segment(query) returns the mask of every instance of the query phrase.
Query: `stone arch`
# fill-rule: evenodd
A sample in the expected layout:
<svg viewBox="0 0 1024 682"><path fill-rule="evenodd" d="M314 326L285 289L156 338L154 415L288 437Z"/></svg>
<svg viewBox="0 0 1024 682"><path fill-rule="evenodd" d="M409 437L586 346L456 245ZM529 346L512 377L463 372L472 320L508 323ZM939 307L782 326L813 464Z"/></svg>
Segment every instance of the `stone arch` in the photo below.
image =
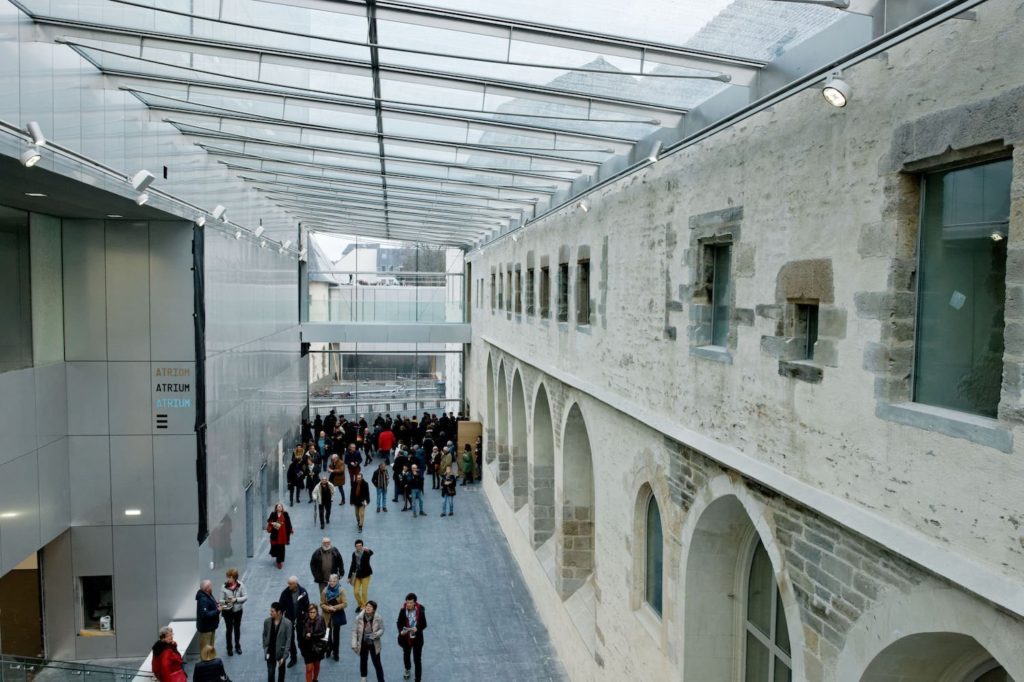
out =
<svg viewBox="0 0 1024 682"><path fill-rule="evenodd" d="M680 564L684 598L682 602L683 646L680 655L686 680L729 680L742 678L747 581L750 562L759 539L768 556L785 618L792 657L792 680L805 680L804 641L799 608L792 586L783 568L783 558L775 542L762 505L752 497L743 483L724 474L711 479L698 494L683 525L681 536L683 555Z"/></svg>
<svg viewBox="0 0 1024 682"><path fill-rule="evenodd" d="M585 583L594 571L595 539L595 497L592 453L589 432L578 403L573 403L569 409L563 426L561 443L562 497L560 534L556 550L556 561L559 592L563 599L569 597Z"/></svg>
<svg viewBox="0 0 1024 682"><path fill-rule="evenodd" d="M509 420L508 389L504 362L500 361L498 368L498 377L496 401L497 405L497 416L495 430L495 436L497 459L497 481L499 485L504 483L509 477Z"/></svg>
<svg viewBox="0 0 1024 682"><path fill-rule="evenodd" d="M528 499L527 434L525 393L521 373L517 368L514 373L512 385L511 426L510 452L511 460L512 494L513 511L517 511L525 505Z"/></svg>
<svg viewBox="0 0 1024 682"><path fill-rule="evenodd" d="M554 439L550 407L545 386L540 382L533 403L533 420L532 459L530 491L532 496L531 517L532 541L534 548L540 547L554 534L555 522L555 505L554 484L555 480Z"/></svg>
<svg viewBox="0 0 1024 682"><path fill-rule="evenodd" d="M1001 612L994 613L989 605L955 588L930 578L907 593L891 590L854 623L836 663L836 679L840 682L868 682L885 679L883 675L906 669L918 650L931 651L938 667L925 669L936 673L927 679L937 682L973 682L971 673L994 658L1014 680L1024 680L1024 651L1020 645L1024 638L1024 626L1016 619ZM914 682L920 678L909 672L902 678Z"/></svg>
<svg viewBox="0 0 1024 682"><path fill-rule="evenodd" d="M660 617L664 615L665 579L665 522L664 507L655 490L648 481L640 486L634 503L633 528L633 545L636 549L633 553L633 599L631 600L633 608L639 608L646 604ZM659 583L661 604L651 604L647 589L654 570L651 559L655 556L661 560L656 572L662 576ZM659 547L653 547L649 544L650 514L652 503L656 507L658 514L657 521L659 525L658 534L662 539Z"/></svg>
<svg viewBox="0 0 1024 682"><path fill-rule="evenodd" d="M495 427L496 421L495 398L494 373L492 362L490 354L488 354L486 368L486 394L487 418L485 436L486 440L485 447L487 463L490 463L494 461L496 450L495 444L496 442Z"/></svg>

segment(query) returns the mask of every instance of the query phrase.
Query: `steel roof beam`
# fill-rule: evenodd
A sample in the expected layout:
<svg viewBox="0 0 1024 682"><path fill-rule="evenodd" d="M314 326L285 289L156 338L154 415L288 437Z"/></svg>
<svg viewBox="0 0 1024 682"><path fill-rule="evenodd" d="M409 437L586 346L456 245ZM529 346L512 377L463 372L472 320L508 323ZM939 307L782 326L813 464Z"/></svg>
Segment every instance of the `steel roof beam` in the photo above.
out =
<svg viewBox="0 0 1024 682"><path fill-rule="evenodd" d="M319 201L308 199L291 198L286 196L267 195L267 198L279 206L297 210L308 208L324 209L332 214L356 216L362 219L380 220L386 226L403 222L412 223L446 229L472 229L484 232L500 227L503 223L498 221L469 220L464 217L454 218L440 216L436 219L430 218L430 213L390 210L385 218L383 212L365 208L350 207L327 201Z"/></svg>
<svg viewBox="0 0 1024 682"><path fill-rule="evenodd" d="M248 181L259 191L267 193L285 193L291 196L302 196L339 199L346 203L376 206L382 205L382 196L378 194L359 193L348 190L340 192L322 188L299 187L285 183L270 183L255 181ZM429 208L438 212L456 215L486 215L507 219L510 213L518 213L521 208L497 209L460 204L453 204L449 202L427 201L412 203L392 201L391 205L398 207L414 208L418 209Z"/></svg>
<svg viewBox="0 0 1024 682"><path fill-rule="evenodd" d="M336 194L312 192L307 190L295 191L279 188L255 187L258 191L269 197L277 198L283 196L323 201L332 204L356 209L363 208L370 209L384 206L383 198L377 201L353 198ZM503 224L509 217L508 213L493 214L470 211L463 211L432 204L411 204L394 202L389 199L388 206L395 207L396 212L403 211L412 214L419 214L435 216L442 216L453 219L466 218L477 218L487 219L495 224Z"/></svg>

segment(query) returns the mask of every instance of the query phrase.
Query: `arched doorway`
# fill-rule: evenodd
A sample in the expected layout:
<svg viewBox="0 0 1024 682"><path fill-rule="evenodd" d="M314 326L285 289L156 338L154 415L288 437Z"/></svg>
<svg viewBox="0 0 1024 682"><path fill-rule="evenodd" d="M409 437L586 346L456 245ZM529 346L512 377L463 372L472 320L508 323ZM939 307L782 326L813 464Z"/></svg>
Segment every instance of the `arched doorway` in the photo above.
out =
<svg viewBox="0 0 1024 682"><path fill-rule="evenodd" d="M525 396L522 379L517 369L514 375L512 388L511 433L510 447L511 459L512 493L513 510L517 511L523 507L528 500L527 439Z"/></svg>
<svg viewBox="0 0 1024 682"><path fill-rule="evenodd" d="M558 589L563 599L567 598L582 586L591 575L595 567L595 518L593 465L589 433L578 404L573 404L569 410L563 431L562 444L562 476L563 498L561 523L556 555Z"/></svg>
<svg viewBox="0 0 1024 682"><path fill-rule="evenodd" d="M553 536L555 525L555 506L554 487L555 477L554 454L554 436L549 404L545 387L541 383L534 401L533 420L533 457L531 474L532 478L532 511L531 516L532 540L534 548L538 548Z"/></svg>
<svg viewBox="0 0 1024 682"><path fill-rule="evenodd" d="M950 632L931 632L908 635L894 642L880 652L871 662L860 678L861 682L887 682L894 679L903 682L1014 682L1009 674L976 639L968 635Z"/></svg>

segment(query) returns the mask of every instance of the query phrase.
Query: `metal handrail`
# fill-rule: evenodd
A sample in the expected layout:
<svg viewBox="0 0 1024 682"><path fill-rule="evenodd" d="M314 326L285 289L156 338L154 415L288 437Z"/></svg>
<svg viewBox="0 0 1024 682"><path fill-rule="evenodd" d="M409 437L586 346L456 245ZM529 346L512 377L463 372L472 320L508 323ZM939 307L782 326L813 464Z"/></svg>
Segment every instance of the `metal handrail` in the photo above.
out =
<svg viewBox="0 0 1024 682"><path fill-rule="evenodd" d="M125 668L113 666L103 666L77 662L35 658L0 654L0 672L5 668L12 670L22 670L34 677L46 670L64 670L75 676L88 676L94 674L107 674L118 680L156 680L152 673L139 671L133 668Z"/></svg>

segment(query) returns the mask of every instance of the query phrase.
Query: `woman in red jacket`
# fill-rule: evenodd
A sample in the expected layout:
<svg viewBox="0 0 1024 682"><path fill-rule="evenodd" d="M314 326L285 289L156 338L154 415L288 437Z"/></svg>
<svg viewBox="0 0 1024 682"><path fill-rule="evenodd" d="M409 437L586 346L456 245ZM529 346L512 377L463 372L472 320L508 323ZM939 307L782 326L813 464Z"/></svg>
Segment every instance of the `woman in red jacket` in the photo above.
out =
<svg viewBox="0 0 1024 682"><path fill-rule="evenodd" d="M290 542L290 538L294 531L289 515L282 503L277 503L267 522L267 531L270 535L270 555L274 557L278 569L282 568L285 557L285 548Z"/></svg>
<svg viewBox="0 0 1024 682"><path fill-rule="evenodd" d="M151 669L158 682L184 682L188 679L182 665L182 657L177 648L173 631L170 627L162 627L159 632L159 638L152 648L152 654Z"/></svg>

